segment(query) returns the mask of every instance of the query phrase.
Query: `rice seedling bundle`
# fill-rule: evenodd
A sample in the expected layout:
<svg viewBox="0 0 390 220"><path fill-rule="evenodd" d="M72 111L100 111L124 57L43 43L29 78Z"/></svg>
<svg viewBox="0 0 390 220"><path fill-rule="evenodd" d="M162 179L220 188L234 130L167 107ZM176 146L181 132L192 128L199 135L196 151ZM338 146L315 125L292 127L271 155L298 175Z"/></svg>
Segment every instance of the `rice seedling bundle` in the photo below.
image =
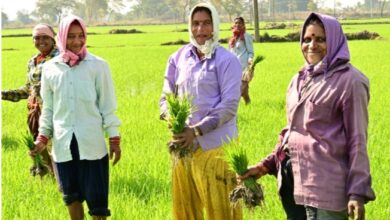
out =
<svg viewBox="0 0 390 220"><path fill-rule="evenodd" d="M41 178L49 172L48 166L46 165L42 159L42 155L38 154L37 155L33 157L33 163L30 169L30 174L33 176L37 176L38 174ZM30 150L34 149L34 147L35 147L33 138L27 131L23 136L22 143L25 144L28 148Z"/></svg>
<svg viewBox="0 0 390 220"><path fill-rule="evenodd" d="M168 109L168 119L167 117L168 126L173 134L177 134L183 132L186 125L186 121L188 117L191 113L191 104L190 100L186 97L179 97L175 95L171 94L167 94L166 97ZM179 144L170 141L168 144L168 148L171 155L178 159L192 156L191 155L191 148L187 147L183 147Z"/></svg>
<svg viewBox="0 0 390 220"><path fill-rule="evenodd" d="M245 70L243 74L243 81L245 81L250 82L253 78L256 65L263 60L264 60L264 57L262 56L256 56L256 57L253 61L251 65L248 66Z"/></svg>
<svg viewBox="0 0 390 220"><path fill-rule="evenodd" d="M257 183L255 177L249 177L244 180L242 184L238 185L230 194L230 200L234 205L241 199L242 199L246 207L251 210L255 208L256 206L260 206L264 200L264 196L262 188L259 183ZM239 147L238 141L233 141L224 147L225 151L225 159L228 164L232 170L241 176L247 172L247 168L249 163L247 155L245 150L240 146Z"/></svg>

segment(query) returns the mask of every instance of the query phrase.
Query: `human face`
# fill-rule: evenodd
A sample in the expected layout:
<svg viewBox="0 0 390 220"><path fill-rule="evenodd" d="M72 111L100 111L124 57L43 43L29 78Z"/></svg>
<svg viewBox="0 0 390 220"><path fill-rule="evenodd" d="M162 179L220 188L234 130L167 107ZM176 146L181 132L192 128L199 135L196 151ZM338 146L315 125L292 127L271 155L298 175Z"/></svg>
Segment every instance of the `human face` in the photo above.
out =
<svg viewBox="0 0 390 220"><path fill-rule="evenodd" d="M320 62L325 56L327 52L326 39L325 31L324 31L323 27L318 24L311 24L306 27L306 29L301 47L302 50L305 58L309 64L313 64L314 65Z"/></svg>
<svg viewBox="0 0 390 220"><path fill-rule="evenodd" d="M50 53L50 52L53 48L54 44L54 40L50 37L46 35L41 35L39 36L35 36L33 37L33 41L35 46L40 52L42 54L46 55Z"/></svg>
<svg viewBox="0 0 390 220"><path fill-rule="evenodd" d="M241 28L245 27L244 26L244 23L239 19L235 19L234 22L234 27Z"/></svg>
<svg viewBox="0 0 390 220"><path fill-rule="evenodd" d="M193 14L191 24L191 28L192 34L199 45L204 45L206 41L212 38L213 26L212 20L209 14L205 11L198 11Z"/></svg>
<svg viewBox="0 0 390 220"><path fill-rule="evenodd" d="M69 31L67 37L67 39L66 48L76 54L78 54L84 45L85 43L85 36L83 31L81 27L78 23L74 23L70 25Z"/></svg>

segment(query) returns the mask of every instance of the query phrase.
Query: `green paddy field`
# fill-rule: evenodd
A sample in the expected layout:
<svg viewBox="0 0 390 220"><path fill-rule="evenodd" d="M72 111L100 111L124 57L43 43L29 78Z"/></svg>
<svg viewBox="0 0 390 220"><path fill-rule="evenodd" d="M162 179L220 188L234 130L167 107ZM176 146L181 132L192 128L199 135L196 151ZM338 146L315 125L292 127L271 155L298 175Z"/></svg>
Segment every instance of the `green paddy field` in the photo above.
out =
<svg viewBox="0 0 390 220"><path fill-rule="evenodd" d="M182 39L188 41L188 33L175 31L186 28L185 24L178 25L164 25L105 27L89 27L87 32L96 33L88 36L88 50L108 61L112 71L119 107L117 113L122 122L120 130L122 138L122 160L115 166L110 168L110 190L109 205L113 215L110 219L172 220L171 193L171 164L166 145L169 138L169 132L165 123L159 120L159 112L158 103L163 81L164 70L169 56L181 46L160 46L160 43ZM349 41L352 63L370 79L371 96L369 110L368 150L370 161L373 185L378 199L366 205L366 220L385 220L390 218L390 125L390 24L376 24L366 20L359 24L343 24L344 31L350 33L365 30L379 33L383 38L375 40L359 40ZM239 141L249 154L250 163L255 163L272 151L279 132L285 125L285 95L287 86L291 78L304 62L298 42L287 43L254 43L255 53L266 57L256 70L254 79L251 84L250 94L253 102L247 107L241 100L238 113ZM1 178L2 188L1 197L2 207L1 216L3 220L20 219L60 220L69 218L54 178L46 177L41 180L29 176L31 161L27 153L27 148L19 143L26 128L27 104L24 100L17 103L2 101L2 117ZM37 52L33 45L31 37L4 37L11 34L30 34L30 29L2 29L2 89L17 88L25 84L27 61ZM276 191L276 179L272 176L265 176L260 181L265 191L265 205L251 213L245 210L243 219L274 220L284 219L284 213ZM144 32L140 34L107 34L113 28L128 29L135 28ZM230 35L229 24L222 24L220 37L224 38ZM268 34L284 35L293 30L267 30Z"/></svg>

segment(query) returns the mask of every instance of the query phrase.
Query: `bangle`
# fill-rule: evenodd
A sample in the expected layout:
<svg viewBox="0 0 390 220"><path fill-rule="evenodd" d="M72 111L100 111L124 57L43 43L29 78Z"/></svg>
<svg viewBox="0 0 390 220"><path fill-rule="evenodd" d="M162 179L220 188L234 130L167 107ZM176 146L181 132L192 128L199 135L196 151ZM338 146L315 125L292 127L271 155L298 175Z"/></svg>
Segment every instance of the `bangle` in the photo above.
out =
<svg viewBox="0 0 390 220"><path fill-rule="evenodd" d="M110 137L109 140L109 144L112 145L120 145L120 137L118 136L114 136L116 137Z"/></svg>
<svg viewBox="0 0 390 220"><path fill-rule="evenodd" d="M197 127L193 127L193 130L195 137L202 136L202 133L199 127L195 126Z"/></svg>

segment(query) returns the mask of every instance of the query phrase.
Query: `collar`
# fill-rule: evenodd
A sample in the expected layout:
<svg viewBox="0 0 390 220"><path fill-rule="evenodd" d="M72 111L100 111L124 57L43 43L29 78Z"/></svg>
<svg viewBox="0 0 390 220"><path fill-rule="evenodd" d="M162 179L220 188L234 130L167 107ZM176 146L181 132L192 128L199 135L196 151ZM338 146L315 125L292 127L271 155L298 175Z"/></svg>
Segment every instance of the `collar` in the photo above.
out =
<svg viewBox="0 0 390 220"><path fill-rule="evenodd" d="M185 52L187 53L185 54L187 58L194 56L198 58L200 60L213 59L215 56L216 52L218 48L218 45L217 47L211 55L210 57L204 56L203 59L200 59L197 53L197 47L195 45L191 44L189 44L188 49L189 50Z"/></svg>
<svg viewBox="0 0 390 220"><path fill-rule="evenodd" d="M97 59L96 58L96 57L88 52L87 51L86 57L82 60L79 62L81 63L85 61L89 61ZM63 60L61 56L57 56L53 58L52 61L52 62L59 63L63 64L68 66Z"/></svg>

